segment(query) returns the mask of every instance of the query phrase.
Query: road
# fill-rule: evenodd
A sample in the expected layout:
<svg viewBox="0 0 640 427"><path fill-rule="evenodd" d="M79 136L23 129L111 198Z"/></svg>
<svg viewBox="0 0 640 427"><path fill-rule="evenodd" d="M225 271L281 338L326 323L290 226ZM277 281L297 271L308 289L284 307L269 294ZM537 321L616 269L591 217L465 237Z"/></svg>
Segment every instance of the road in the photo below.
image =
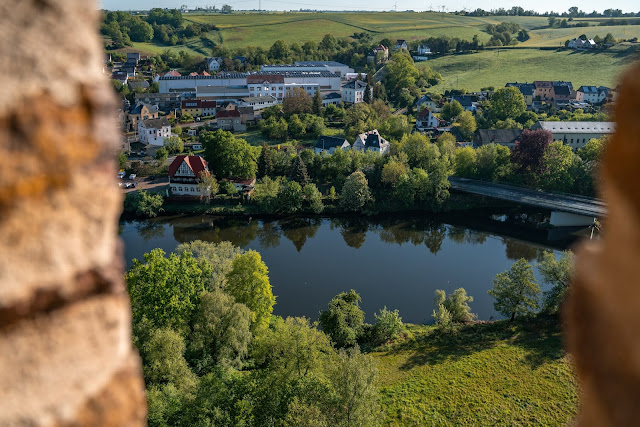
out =
<svg viewBox="0 0 640 427"><path fill-rule="evenodd" d="M599 217L604 217L607 213L606 205L601 200L580 196L545 192L506 185L453 177L450 176L451 188L460 191L471 193L543 208L552 210L572 213L580 215Z"/></svg>

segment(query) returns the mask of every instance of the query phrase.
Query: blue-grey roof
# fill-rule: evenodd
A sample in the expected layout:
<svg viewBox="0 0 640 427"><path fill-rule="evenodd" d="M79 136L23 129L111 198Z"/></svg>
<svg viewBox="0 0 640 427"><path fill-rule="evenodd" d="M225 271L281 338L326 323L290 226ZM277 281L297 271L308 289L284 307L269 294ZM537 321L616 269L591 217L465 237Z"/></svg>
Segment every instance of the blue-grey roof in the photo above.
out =
<svg viewBox="0 0 640 427"><path fill-rule="evenodd" d="M341 94L340 94L336 92L329 92L331 93L327 93L322 96L322 99L336 99L341 98Z"/></svg>
<svg viewBox="0 0 640 427"><path fill-rule="evenodd" d="M355 89L362 89L367 87L367 83L365 83L359 80L353 80L343 85L342 88Z"/></svg>
<svg viewBox="0 0 640 427"><path fill-rule="evenodd" d="M477 101L477 96L473 95L455 95L453 96L452 97L452 101L454 100L459 102L463 107L471 107L473 103Z"/></svg>
<svg viewBox="0 0 640 427"><path fill-rule="evenodd" d="M577 90L585 93L596 93L598 92L598 88L594 86L582 86Z"/></svg>
<svg viewBox="0 0 640 427"><path fill-rule="evenodd" d="M295 64L298 65L322 66L334 66L334 67L338 66L347 67L347 65L345 64L334 61L296 61Z"/></svg>
<svg viewBox="0 0 640 427"><path fill-rule="evenodd" d="M320 136L315 146L316 148L327 149L337 147L341 147L345 142L349 143L345 138L330 136Z"/></svg>
<svg viewBox="0 0 640 427"><path fill-rule="evenodd" d="M584 134L596 133L609 134L615 132L615 122L590 122L568 121L538 121L534 127L537 128L541 128L552 132L553 133L586 133Z"/></svg>

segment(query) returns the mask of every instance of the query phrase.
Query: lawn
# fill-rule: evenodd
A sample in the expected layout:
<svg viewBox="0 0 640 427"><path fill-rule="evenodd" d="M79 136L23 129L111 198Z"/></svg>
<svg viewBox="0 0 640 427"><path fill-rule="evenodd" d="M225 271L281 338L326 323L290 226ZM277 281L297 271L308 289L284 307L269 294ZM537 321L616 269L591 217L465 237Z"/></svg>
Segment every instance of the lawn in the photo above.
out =
<svg viewBox="0 0 640 427"><path fill-rule="evenodd" d="M577 413L578 401L578 387L569 357L563 352L561 332L558 319L543 319L527 322L500 322L462 326L456 333L442 334L430 326L409 326L409 334L412 338L386 351L372 353L377 362L381 380L381 401L385 417L383 425L565 425L573 420Z"/></svg>
<svg viewBox="0 0 640 427"><path fill-rule="evenodd" d="M447 56L420 63L419 67L430 67L443 75L444 81L432 88L439 93L454 88L465 88L472 91L489 86L502 87L508 82L522 82L538 80L562 80L571 81L576 89L581 85L600 85L615 87L619 75L638 55L640 49L636 46L623 44L605 51L544 50L534 49L505 49L481 51L477 53Z"/></svg>

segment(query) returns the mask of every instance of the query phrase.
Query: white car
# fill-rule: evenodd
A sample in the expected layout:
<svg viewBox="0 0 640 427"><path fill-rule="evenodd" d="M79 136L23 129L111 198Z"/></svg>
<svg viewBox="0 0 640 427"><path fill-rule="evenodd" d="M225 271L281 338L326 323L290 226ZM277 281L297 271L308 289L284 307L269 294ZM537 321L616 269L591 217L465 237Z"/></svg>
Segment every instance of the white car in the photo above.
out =
<svg viewBox="0 0 640 427"><path fill-rule="evenodd" d="M126 175L124 171L119 171L121 172L118 172L117 176L119 179L123 179L125 176Z"/></svg>
<svg viewBox="0 0 640 427"><path fill-rule="evenodd" d="M135 174L130 174L129 177L130 180L134 180L135 179L137 175Z"/></svg>

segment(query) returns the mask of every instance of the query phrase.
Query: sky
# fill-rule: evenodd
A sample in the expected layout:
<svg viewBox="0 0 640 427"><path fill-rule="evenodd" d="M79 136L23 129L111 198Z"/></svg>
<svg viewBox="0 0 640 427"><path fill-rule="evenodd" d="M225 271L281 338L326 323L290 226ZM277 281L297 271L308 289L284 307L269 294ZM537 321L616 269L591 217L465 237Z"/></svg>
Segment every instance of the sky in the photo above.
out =
<svg viewBox="0 0 640 427"><path fill-rule="evenodd" d="M599 12L609 8L620 9L624 12L640 12L640 5L638 0L616 0L605 2L598 0L537 0L536 2L507 0L454 0L446 2L439 0L352 0L346 3L342 0L261 0L263 10L293 10L306 9L329 10L370 10L374 11L393 10L395 4L398 11L405 10L413 10L418 11L442 9L443 4L447 11L482 8L486 10L496 9L502 7L506 9L516 5L528 10L532 9L542 13L546 11L565 12L570 6L578 6L582 11L589 12L595 10ZM258 9L258 0L102 0L98 0L101 8L112 10L143 10L155 7L168 8L177 8L184 4L191 8L213 6L220 8L223 4L229 4L235 9L245 10Z"/></svg>

